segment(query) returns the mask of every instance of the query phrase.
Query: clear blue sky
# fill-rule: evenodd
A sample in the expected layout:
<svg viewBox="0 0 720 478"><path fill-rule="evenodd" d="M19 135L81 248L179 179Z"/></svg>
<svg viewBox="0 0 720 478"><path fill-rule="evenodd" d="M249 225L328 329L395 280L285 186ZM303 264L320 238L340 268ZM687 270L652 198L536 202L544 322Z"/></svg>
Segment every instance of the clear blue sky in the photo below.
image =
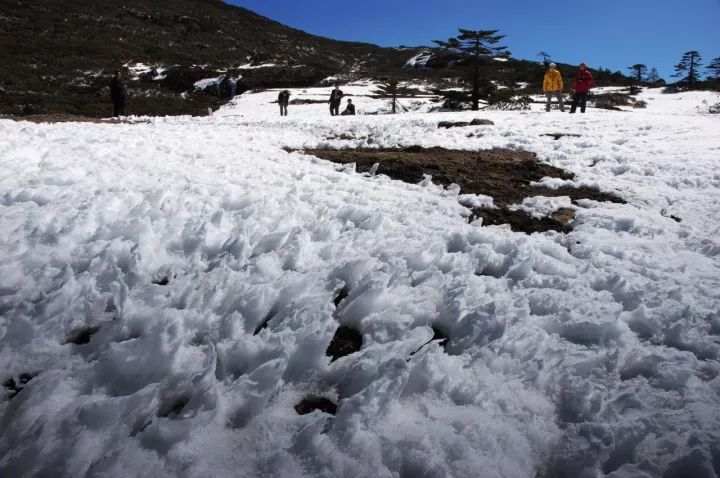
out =
<svg viewBox="0 0 720 478"><path fill-rule="evenodd" d="M636 63L657 67L662 76L668 79L683 52L693 49L699 50L706 65L712 58L720 57L720 0L532 0L357 0L353 1L327 0L230 0L229 2L246 8L290 26L314 34L341 40L363 41L385 46L428 45L435 39L447 39L460 27L472 29L499 29L507 36L504 43L516 58L536 60L539 50L548 51L556 61L575 64L585 61L591 68L603 67L626 71L626 67Z"/></svg>

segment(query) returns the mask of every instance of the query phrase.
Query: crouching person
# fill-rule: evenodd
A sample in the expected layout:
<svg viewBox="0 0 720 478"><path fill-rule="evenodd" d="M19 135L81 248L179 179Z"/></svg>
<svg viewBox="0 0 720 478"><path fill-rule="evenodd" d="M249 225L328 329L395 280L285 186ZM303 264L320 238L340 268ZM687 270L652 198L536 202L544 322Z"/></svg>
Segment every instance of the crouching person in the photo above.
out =
<svg viewBox="0 0 720 478"><path fill-rule="evenodd" d="M341 114L342 116L355 115L356 113L354 104L353 104L351 99L348 99L348 102L346 108Z"/></svg>

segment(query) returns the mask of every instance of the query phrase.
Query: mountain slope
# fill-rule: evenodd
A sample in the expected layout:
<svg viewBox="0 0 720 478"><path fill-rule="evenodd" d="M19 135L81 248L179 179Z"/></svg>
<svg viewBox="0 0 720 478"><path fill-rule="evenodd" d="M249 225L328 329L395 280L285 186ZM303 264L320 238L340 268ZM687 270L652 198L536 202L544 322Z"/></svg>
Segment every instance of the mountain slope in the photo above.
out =
<svg viewBox="0 0 720 478"><path fill-rule="evenodd" d="M217 100L201 96L185 100L177 94L190 90L195 81L225 72L245 79L245 87L265 86L268 81L275 85L297 86L316 83L327 76L345 71L375 74L401 68L418 50L383 48L368 44L334 41L292 29L242 8L228 5L218 0L147 0L94 2L90 0L31 0L4 2L0 6L0 51L5 52L0 67L0 113L62 112L100 114L107 110L107 105L99 105L99 99L106 102L104 88L112 71L122 65L144 64L157 67L144 69L145 77L131 86L135 95L133 111L137 113L171 113L195 111ZM268 64L275 67L236 69L242 65Z"/></svg>
<svg viewBox="0 0 720 478"><path fill-rule="evenodd" d="M154 115L204 113L207 107L217 107L226 101L230 93L229 80L237 85L237 92L266 87L303 87L315 85L332 76L342 81L368 77L393 76L407 78L430 77L438 79L460 75L453 68L459 57L429 48L386 48L364 43L337 41L305 33L219 0L110 0L99 2L88 0L5 0L0 5L0 114L23 115L42 113L66 113L93 116L107 116L111 110L108 84L113 71L122 67L128 72L130 96L129 113ZM513 60L501 63L490 60L483 68L484 77L503 82L524 82L536 86L542 81L543 69L537 62ZM561 65L564 74L571 74L573 67ZM625 77L613 75L610 81L625 81ZM202 88L195 84L203 79Z"/></svg>

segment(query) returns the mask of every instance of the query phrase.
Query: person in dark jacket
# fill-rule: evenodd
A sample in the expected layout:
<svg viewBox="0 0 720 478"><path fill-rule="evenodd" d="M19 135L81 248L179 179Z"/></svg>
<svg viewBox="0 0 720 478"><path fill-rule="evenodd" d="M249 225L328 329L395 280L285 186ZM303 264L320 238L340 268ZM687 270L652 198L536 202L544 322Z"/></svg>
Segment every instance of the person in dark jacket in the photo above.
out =
<svg viewBox="0 0 720 478"><path fill-rule="evenodd" d="M125 107L127 92L126 88L122 80L122 74L120 70L116 70L110 85L111 95L114 108L113 115L114 117L125 116Z"/></svg>
<svg viewBox="0 0 720 478"><path fill-rule="evenodd" d="M278 96L278 101L280 108L281 116L287 116L288 112L288 108L290 93L288 90L282 90Z"/></svg>
<svg viewBox="0 0 720 478"><path fill-rule="evenodd" d="M585 63L581 63L574 81L574 88L575 92L573 98L570 113L575 113L578 106L580 106L581 113L585 113L588 94L593 83L593 78Z"/></svg>
<svg viewBox="0 0 720 478"><path fill-rule="evenodd" d="M335 87L331 93L330 100L329 99L330 107L330 111L332 116L339 115L339 110L341 103L342 98L344 94L343 94L342 90L339 89L339 85L336 84Z"/></svg>
<svg viewBox="0 0 720 478"><path fill-rule="evenodd" d="M355 115L355 107L351 99L348 99L348 102L346 108L346 109L340 114L344 116L351 115Z"/></svg>

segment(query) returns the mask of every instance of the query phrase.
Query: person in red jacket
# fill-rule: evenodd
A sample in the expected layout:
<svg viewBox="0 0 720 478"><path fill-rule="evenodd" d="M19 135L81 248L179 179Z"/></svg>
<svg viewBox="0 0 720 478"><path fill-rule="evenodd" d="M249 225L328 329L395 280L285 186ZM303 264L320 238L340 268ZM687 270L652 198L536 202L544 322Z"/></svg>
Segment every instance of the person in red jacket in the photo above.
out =
<svg viewBox="0 0 720 478"><path fill-rule="evenodd" d="M573 98L570 113L574 113L579 105L580 107L581 113L585 113L588 94L593 82L592 75L584 63L580 63L577 74L574 81L574 88L575 92Z"/></svg>

